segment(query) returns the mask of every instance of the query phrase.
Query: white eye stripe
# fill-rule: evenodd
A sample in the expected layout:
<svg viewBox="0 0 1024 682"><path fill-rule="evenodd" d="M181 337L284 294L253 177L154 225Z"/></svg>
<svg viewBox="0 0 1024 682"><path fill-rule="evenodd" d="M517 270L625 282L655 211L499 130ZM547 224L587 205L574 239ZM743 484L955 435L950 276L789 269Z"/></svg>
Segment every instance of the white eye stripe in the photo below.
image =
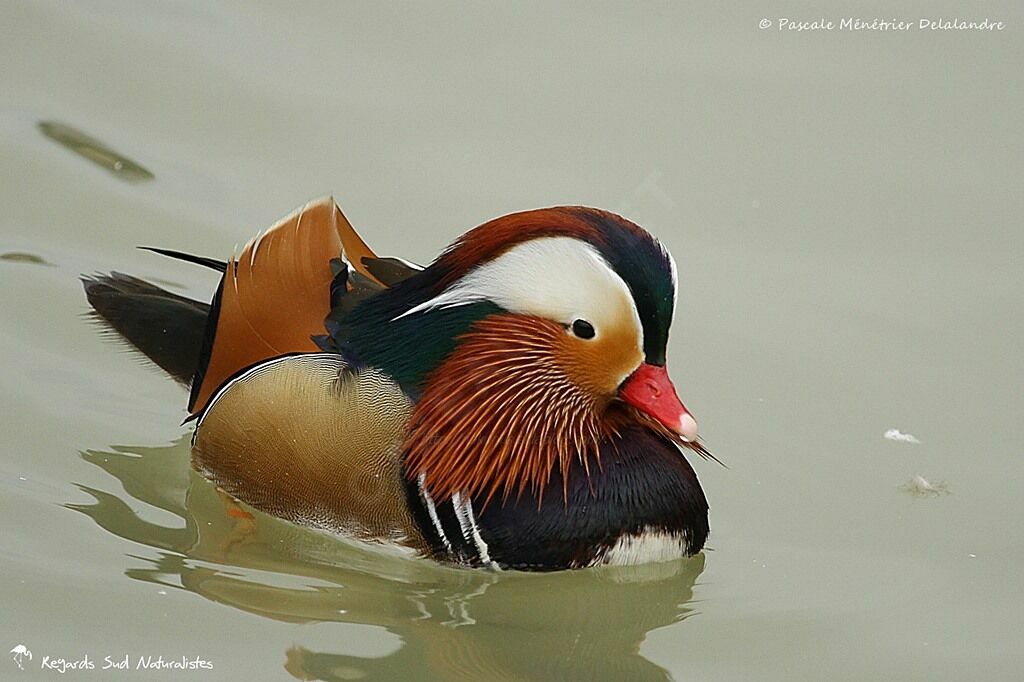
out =
<svg viewBox="0 0 1024 682"><path fill-rule="evenodd" d="M439 295L408 310L396 319L427 310L465 305L482 301L491 301L511 312L537 315L567 325L578 319L585 319L599 331L606 326L624 322L633 326L642 347L643 335L636 307L628 286L592 246L578 239L567 237L544 237L521 243L498 257L473 269Z"/></svg>
<svg viewBox="0 0 1024 682"><path fill-rule="evenodd" d="M673 288L673 293L672 306L670 314L670 324L674 317L675 309L679 299L678 294L678 287L679 289L677 266L675 259L671 253L664 244L659 241L658 243L663 253L667 258L670 268L670 275Z"/></svg>

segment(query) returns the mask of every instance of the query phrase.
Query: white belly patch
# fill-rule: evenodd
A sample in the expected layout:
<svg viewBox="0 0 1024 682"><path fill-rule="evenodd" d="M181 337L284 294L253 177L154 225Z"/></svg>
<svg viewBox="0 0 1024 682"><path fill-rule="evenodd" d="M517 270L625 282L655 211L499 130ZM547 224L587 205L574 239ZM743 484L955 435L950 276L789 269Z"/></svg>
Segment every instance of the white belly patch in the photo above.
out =
<svg viewBox="0 0 1024 682"><path fill-rule="evenodd" d="M610 565L625 566L668 561L686 557L687 538L685 532L674 532L645 528L640 534L621 535L616 543L596 559L593 565Z"/></svg>

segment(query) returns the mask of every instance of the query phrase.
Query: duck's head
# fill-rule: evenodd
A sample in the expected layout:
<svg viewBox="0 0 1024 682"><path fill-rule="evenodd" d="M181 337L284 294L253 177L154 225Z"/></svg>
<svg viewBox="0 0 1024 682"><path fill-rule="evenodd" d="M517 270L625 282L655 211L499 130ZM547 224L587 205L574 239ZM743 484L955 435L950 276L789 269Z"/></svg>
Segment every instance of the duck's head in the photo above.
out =
<svg viewBox="0 0 1024 682"><path fill-rule="evenodd" d="M666 367L666 349L676 296L676 268L669 252L645 230L617 215L591 208L561 207L516 213L493 220L465 234L396 296L409 306L392 318L409 337L409 355L428 365L416 390L420 393L409 428L406 465L411 475L424 475L424 485L441 498L457 492L490 496L542 490L554 465L566 470L572 458L579 457L586 466L598 451L598 442L626 424L638 421L670 438L692 444L697 438L697 424L676 393ZM424 355L423 348L435 345L442 350Z"/></svg>

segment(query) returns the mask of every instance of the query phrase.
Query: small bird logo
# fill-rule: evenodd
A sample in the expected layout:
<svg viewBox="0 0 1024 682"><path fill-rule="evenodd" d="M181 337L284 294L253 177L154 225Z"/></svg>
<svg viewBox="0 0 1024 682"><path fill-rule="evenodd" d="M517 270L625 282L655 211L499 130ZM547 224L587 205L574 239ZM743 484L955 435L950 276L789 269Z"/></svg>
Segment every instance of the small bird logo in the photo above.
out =
<svg viewBox="0 0 1024 682"><path fill-rule="evenodd" d="M21 670L24 670L23 663L24 659L32 660L33 656L31 651L23 644L19 644L10 651L12 658Z"/></svg>

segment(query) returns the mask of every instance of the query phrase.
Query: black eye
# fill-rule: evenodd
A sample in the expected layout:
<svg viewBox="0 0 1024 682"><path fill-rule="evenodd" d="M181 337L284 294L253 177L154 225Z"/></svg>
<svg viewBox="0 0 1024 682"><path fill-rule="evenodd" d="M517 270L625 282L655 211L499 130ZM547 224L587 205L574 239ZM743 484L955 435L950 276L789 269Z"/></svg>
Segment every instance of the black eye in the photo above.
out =
<svg viewBox="0 0 1024 682"><path fill-rule="evenodd" d="M582 339L590 339L594 337L596 332L592 324L585 320L577 319L571 325L572 332L578 337Z"/></svg>

